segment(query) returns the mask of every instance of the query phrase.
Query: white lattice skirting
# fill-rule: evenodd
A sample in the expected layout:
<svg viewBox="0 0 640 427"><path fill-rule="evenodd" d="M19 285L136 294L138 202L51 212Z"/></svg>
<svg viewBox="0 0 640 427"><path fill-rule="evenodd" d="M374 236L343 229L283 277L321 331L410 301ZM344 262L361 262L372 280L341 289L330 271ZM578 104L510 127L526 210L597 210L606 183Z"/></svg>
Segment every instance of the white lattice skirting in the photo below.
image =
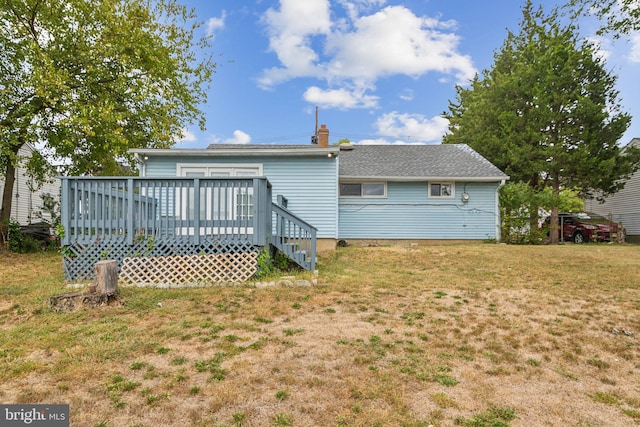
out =
<svg viewBox="0 0 640 427"><path fill-rule="evenodd" d="M202 255L167 256L149 257L123 257L121 270L119 276L119 282L123 284L177 284L182 285L227 282L243 282L254 276L257 270L257 263L258 253L254 252Z"/></svg>

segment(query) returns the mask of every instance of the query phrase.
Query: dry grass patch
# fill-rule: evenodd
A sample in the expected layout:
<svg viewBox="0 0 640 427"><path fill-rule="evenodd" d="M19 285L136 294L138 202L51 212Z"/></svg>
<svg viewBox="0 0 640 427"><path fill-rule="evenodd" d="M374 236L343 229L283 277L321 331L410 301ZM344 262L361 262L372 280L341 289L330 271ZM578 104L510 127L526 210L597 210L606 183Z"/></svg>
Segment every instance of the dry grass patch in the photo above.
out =
<svg viewBox="0 0 640 427"><path fill-rule="evenodd" d="M640 276L636 273L640 247L628 245L574 245L534 247L480 244L443 246L346 248L320 258L320 285L310 288L263 288L242 287L171 290L123 288L120 305L65 313L52 313L47 306L48 296L65 291L58 255L0 255L0 400L4 402L70 403L73 426L167 425L216 426L319 425L356 426L461 426L600 425L633 426L640 422L640 390L638 386L640 317Z"/></svg>

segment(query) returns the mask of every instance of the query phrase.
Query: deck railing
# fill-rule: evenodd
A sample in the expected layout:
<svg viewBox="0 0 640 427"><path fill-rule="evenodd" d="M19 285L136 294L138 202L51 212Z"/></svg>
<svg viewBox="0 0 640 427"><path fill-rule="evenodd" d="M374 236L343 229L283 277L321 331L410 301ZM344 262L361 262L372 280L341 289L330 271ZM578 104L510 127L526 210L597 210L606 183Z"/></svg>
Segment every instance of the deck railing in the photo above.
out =
<svg viewBox="0 0 640 427"><path fill-rule="evenodd" d="M62 187L61 220L64 231L62 242L65 252L65 272L69 280L90 276L93 272L93 265L103 257L115 259L121 264L123 258L144 256L195 255L248 252L253 252L272 243L304 268L315 268L315 228L296 217L293 213L272 203L271 185L265 177L177 177L155 178L133 177L61 177Z"/></svg>
<svg viewBox="0 0 640 427"><path fill-rule="evenodd" d="M208 236L227 241L240 240L259 245L266 244L271 222L268 210L270 199L270 185L266 178L182 178L62 177L62 198L61 221L66 230L61 244L90 243L99 240L123 240L132 245L137 240L151 237L157 240L185 239L196 245L200 244L203 238Z"/></svg>
<svg viewBox="0 0 640 427"><path fill-rule="evenodd" d="M316 258L316 241L317 229L299 218L291 212L284 206L272 203L272 214L275 230L271 237L271 244L297 263L299 265L308 270L315 270Z"/></svg>

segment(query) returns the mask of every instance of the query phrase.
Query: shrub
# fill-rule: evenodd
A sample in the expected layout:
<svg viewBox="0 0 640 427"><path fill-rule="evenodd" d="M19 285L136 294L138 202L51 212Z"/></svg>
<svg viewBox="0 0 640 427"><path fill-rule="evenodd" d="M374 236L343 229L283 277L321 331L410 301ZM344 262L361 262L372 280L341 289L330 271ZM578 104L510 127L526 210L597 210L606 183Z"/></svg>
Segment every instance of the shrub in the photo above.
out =
<svg viewBox="0 0 640 427"><path fill-rule="evenodd" d="M268 248L263 248L258 255L257 267L258 267L255 277L259 279L282 273L282 272L298 268L296 264L280 251L277 251L273 257Z"/></svg>
<svg viewBox="0 0 640 427"><path fill-rule="evenodd" d="M11 252L20 252L23 240L23 236L20 229L20 225L17 221L13 220L9 220L7 225L8 235L8 247Z"/></svg>

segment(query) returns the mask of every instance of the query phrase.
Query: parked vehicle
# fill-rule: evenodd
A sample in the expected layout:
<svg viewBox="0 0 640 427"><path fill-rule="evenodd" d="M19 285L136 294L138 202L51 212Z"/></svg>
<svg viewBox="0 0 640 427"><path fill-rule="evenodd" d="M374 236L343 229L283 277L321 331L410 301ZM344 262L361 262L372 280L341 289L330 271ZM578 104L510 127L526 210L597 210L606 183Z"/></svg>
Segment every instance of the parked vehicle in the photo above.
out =
<svg viewBox="0 0 640 427"><path fill-rule="evenodd" d="M561 240L570 240L576 243L582 243L590 241L602 242L605 241L615 241L618 236L618 225L614 222L600 215L582 212L580 213L560 213L558 218Z"/></svg>
<svg viewBox="0 0 640 427"><path fill-rule="evenodd" d="M46 249L55 241L56 237L50 224L43 222L22 226L20 226L20 231L23 237L30 237L39 242L42 249Z"/></svg>

